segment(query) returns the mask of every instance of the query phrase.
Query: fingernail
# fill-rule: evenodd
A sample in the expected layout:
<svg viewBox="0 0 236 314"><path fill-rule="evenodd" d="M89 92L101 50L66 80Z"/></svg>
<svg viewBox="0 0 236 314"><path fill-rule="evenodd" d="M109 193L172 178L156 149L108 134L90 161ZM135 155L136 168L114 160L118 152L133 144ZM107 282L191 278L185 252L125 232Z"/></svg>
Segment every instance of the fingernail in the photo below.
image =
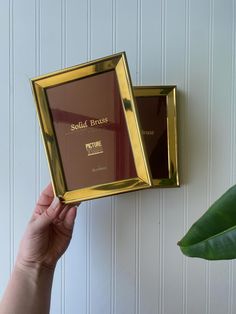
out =
<svg viewBox="0 0 236 314"><path fill-rule="evenodd" d="M54 197L54 198L51 204L46 210L47 217L48 216L50 217L56 215L58 210L60 209L60 205L59 207L60 201L58 197Z"/></svg>
<svg viewBox="0 0 236 314"><path fill-rule="evenodd" d="M50 207L54 210L57 208L60 202L59 198L55 196L52 202Z"/></svg>

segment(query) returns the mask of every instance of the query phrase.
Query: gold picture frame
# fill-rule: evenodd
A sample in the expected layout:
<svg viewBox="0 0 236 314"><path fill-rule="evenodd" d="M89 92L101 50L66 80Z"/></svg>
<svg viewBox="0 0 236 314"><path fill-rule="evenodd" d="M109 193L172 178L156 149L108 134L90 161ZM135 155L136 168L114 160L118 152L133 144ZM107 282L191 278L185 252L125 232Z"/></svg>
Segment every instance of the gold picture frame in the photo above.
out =
<svg viewBox="0 0 236 314"><path fill-rule="evenodd" d="M143 144L138 115L133 93L131 81L125 53L123 52L34 78L31 81L32 88L45 149L51 176L54 192L64 203L72 203L140 189L151 187L151 176L145 148ZM108 162L109 166L104 166L104 162ZM120 117L116 121L116 115ZM112 150L114 145L115 154ZM106 153L106 157L101 157ZM97 165L91 167L93 163ZM101 176L101 181L97 182Z"/></svg>
<svg viewBox="0 0 236 314"><path fill-rule="evenodd" d="M134 93L139 113L142 131L149 160L149 164L152 175L152 187L177 187L180 185L179 181L178 160L177 137L177 124L176 101L176 92L177 88L174 84L170 86L138 86L134 87Z"/></svg>

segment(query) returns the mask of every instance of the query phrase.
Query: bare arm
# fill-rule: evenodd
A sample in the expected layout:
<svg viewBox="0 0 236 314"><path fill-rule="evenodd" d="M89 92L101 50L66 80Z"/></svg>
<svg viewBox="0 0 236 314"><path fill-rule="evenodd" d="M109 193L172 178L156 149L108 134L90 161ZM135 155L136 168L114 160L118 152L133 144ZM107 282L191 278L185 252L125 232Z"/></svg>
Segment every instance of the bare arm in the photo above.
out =
<svg viewBox="0 0 236 314"><path fill-rule="evenodd" d="M76 208L68 205L63 205L57 198L53 198L53 193L51 183L41 194L33 214L29 222L20 245L19 251L13 271L12 275L0 304L0 314L48 314L50 309L51 291L54 271L58 260L63 254L68 246L72 235L75 217L76 217Z"/></svg>
<svg viewBox="0 0 236 314"><path fill-rule="evenodd" d="M48 269L35 266L35 265L31 268L19 266L15 265L13 273L1 303L0 308L0 314L28 314L32 313L37 314L44 314L49 313L50 306L51 290L53 278L53 270Z"/></svg>

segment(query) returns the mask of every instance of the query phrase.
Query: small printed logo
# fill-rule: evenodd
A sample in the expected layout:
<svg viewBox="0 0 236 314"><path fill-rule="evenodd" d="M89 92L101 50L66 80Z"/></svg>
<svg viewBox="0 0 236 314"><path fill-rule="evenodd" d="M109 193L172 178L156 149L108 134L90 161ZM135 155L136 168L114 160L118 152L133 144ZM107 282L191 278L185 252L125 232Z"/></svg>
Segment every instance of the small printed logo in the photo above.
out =
<svg viewBox="0 0 236 314"><path fill-rule="evenodd" d="M102 154L103 152L103 148L101 140L97 141L85 144L86 150L88 154L88 156L96 155L98 154Z"/></svg>
<svg viewBox="0 0 236 314"><path fill-rule="evenodd" d="M155 134L154 130L144 130L143 129L142 134L145 135L151 136Z"/></svg>

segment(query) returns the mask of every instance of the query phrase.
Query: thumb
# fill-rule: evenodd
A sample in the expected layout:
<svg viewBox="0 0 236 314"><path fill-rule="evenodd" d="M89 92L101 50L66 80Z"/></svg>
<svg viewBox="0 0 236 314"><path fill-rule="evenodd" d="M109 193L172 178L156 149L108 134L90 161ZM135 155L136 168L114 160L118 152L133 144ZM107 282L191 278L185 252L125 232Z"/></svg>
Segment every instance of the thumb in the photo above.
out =
<svg viewBox="0 0 236 314"><path fill-rule="evenodd" d="M44 228L49 226L58 215L61 211L63 209L63 205L60 201L58 197L54 197L53 201L52 202L48 208L43 212L43 214L38 217L35 222L35 227L40 230Z"/></svg>

